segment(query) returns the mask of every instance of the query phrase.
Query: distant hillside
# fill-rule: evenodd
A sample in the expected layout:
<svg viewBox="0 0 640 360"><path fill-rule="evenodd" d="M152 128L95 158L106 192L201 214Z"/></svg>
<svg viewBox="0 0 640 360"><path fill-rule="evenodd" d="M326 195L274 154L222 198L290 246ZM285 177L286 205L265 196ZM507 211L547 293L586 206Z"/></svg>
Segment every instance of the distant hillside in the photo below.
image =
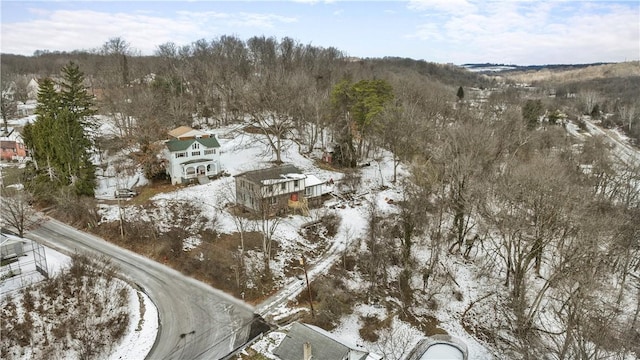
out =
<svg viewBox="0 0 640 360"><path fill-rule="evenodd" d="M465 68L451 64L441 64L408 58L392 57L383 57L385 58L367 59L368 60L385 67L389 69L394 69L398 70L403 69L414 71L433 80L449 86L489 87L492 86L492 79L480 73L467 71Z"/></svg>
<svg viewBox="0 0 640 360"><path fill-rule="evenodd" d="M522 82L531 83L544 81L547 82L561 83L590 80L595 79L611 78L615 77L620 78L635 76L640 76L640 61L603 64L573 65L558 65L554 67L545 67L537 70L533 69L527 70L503 72L500 75L517 82Z"/></svg>
<svg viewBox="0 0 640 360"><path fill-rule="evenodd" d="M480 64L463 64L462 67L474 72L486 73L505 72L515 72L538 71L545 69L552 70L569 70L580 69L592 66L605 65L610 63L577 64L557 64L535 65L526 65L526 66L506 64L482 63Z"/></svg>

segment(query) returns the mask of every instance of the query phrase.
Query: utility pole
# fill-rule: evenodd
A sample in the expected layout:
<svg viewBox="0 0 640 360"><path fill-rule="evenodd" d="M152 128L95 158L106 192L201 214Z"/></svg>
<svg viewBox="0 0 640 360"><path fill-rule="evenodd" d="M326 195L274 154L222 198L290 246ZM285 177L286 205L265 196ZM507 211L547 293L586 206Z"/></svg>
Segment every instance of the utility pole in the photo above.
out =
<svg viewBox="0 0 640 360"><path fill-rule="evenodd" d="M306 263L304 258L302 255L300 258L300 263L303 269L305 275L306 283L308 294L309 303L311 311L312 317L315 318L315 314L312 301L312 296L309 283L306 267Z"/></svg>

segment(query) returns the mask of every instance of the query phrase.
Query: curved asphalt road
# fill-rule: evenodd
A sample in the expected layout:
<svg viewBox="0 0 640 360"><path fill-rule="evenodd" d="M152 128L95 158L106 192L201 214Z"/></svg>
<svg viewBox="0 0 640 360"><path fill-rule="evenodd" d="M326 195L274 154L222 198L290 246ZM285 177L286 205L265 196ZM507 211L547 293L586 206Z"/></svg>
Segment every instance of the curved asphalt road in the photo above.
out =
<svg viewBox="0 0 640 360"><path fill-rule="evenodd" d="M152 360L179 359L189 360L202 359L220 359L237 347L248 341L253 314L253 309L246 304L226 294L203 283L188 277L170 268L132 252L109 243L102 239L87 233L82 232L50 218L39 227L30 231L27 236L44 244L63 251L99 254L106 255L119 267L123 276L140 287L153 301L158 309L160 324L155 344L146 359Z"/></svg>

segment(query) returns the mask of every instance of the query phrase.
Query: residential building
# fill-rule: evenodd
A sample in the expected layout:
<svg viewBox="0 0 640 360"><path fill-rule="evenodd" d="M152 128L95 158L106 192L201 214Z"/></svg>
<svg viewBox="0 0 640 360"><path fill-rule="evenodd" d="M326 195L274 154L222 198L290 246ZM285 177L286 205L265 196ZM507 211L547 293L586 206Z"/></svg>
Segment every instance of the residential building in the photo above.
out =
<svg viewBox="0 0 640 360"><path fill-rule="evenodd" d="M279 360L382 360L383 356L350 346L339 340L331 334L320 328L311 325L294 322L286 336L276 348L273 353Z"/></svg>
<svg viewBox="0 0 640 360"><path fill-rule="evenodd" d="M284 165L265 169L250 171L235 175L236 191L236 202L241 205L249 211L258 212L266 211L270 215L281 213L288 209L299 210L304 213L309 207L320 205L321 197L324 193L324 182L312 175L306 175L299 169L292 165Z"/></svg>
<svg viewBox="0 0 640 360"><path fill-rule="evenodd" d="M26 147L22 138L20 134L12 128L7 128L7 132L4 132L4 129L0 130L0 159L10 161L22 161L26 159L28 154Z"/></svg>
<svg viewBox="0 0 640 360"><path fill-rule="evenodd" d="M33 100L37 99L37 97L39 89L39 83L37 79L33 78L31 78L27 84L27 97L28 99Z"/></svg>
<svg viewBox="0 0 640 360"><path fill-rule="evenodd" d="M220 145L214 135L185 126L182 126L169 132L170 139L165 142L165 147L163 151L166 162L166 172L171 179L172 184L180 184L197 180L201 181L216 176L221 172L220 157Z"/></svg>

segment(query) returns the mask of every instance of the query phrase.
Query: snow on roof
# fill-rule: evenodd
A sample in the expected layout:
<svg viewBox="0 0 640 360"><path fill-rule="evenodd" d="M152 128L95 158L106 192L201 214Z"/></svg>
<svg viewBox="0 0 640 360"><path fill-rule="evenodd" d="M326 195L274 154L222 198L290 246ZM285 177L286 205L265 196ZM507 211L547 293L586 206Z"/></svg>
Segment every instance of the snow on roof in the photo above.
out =
<svg viewBox="0 0 640 360"><path fill-rule="evenodd" d="M324 184L326 182L321 180L314 175L307 175L306 178L305 182L305 186L308 187Z"/></svg>
<svg viewBox="0 0 640 360"><path fill-rule="evenodd" d="M295 173L286 173L288 174L284 174L280 175L281 178L288 179L296 179L298 180L305 179L307 176L303 174Z"/></svg>
<svg viewBox="0 0 640 360"><path fill-rule="evenodd" d="M11 127L7 127L7 132L5 133L3 128L0 132L0 140L5 141L9 141L22 142L22 137L20 133L13 128Z"/></svg>

